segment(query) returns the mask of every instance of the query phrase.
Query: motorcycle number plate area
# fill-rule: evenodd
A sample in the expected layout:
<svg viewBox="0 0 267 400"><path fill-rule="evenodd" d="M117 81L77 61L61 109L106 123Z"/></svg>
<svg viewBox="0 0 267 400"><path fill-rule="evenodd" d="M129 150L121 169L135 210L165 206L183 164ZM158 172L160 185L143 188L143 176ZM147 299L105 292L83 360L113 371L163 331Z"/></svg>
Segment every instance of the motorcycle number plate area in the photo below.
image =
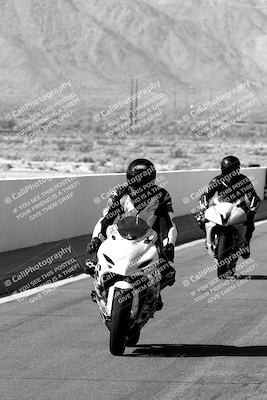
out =
<svg viewBox="0 0 267 400"><path fill-rule="evenodd" d="M117 227L117 225L113 224L114 225L110 225L107 229L106 231L107 237L107 238L111 238L110 237L114 240L118 239L118 237L120 237Z"/></svg>

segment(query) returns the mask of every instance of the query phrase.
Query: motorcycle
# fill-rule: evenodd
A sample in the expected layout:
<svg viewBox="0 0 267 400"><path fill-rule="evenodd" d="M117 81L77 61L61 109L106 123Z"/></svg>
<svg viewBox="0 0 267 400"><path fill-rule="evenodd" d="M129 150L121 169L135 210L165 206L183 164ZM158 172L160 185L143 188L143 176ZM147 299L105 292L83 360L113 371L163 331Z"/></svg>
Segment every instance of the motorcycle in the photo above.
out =
<svg viewBox="0 0 267 400"><path fill-rule="evenodd" d="M110 333L109 347L111 354L118 356L124 353L126 346L131 346L137 344L142 328L155 313L160 296L160 282L162 277L160 272L166 263L165 259L160 258L157 243L157 234L138 216L127 216L107 228L107 238L100 246L97 253L98 262L95 267L94 284L94 290L92 294L93 301L97 303L101 316ZM88 266L93 262L87 259Z"/></svg>
<svg viewBox="0 0 267 400"><path fill-rule="evenodd" d="M205 210L204 215L204 219L206 231L206 246L211 257L214 257L217 261L217 274L218 278L225 278L228 276L234 276L238 258L242 253L242 249L244 249L246 244L245 238L247 217L246 211L241 207L241 203L239 200L235 203L231 203L219 198L214 198L214 205Z"/></svg>

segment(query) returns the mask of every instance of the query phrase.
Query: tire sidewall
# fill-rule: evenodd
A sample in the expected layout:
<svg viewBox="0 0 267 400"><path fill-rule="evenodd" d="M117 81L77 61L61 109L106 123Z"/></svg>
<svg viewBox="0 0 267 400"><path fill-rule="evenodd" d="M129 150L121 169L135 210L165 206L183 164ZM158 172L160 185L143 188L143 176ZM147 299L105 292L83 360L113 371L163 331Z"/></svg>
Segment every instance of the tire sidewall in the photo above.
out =
<svg viewBox="0 0 267 400"><path fill-rule="evenodd" d="M232 260L231 257L234 252L234 234L232 230L228 232L224 232L219 234L217 251L217 274L219 278L226 277L227 277L228 274L231 275L231 271L234 272L235 265L237 260L236 259ZM229 259L229 260L228 264L225 260L226 260Z"/></svg>
<svg viewBox="0 0 267 400"><path fill-rule="evenodd" d="M130 320L132 304L132 291L128 289L123 289L115 288L112 306L112 310L110 326L110 350L111 354L116 355L122 355L124 352L126 346L126 342L129 330L130 324Z"/></svg>

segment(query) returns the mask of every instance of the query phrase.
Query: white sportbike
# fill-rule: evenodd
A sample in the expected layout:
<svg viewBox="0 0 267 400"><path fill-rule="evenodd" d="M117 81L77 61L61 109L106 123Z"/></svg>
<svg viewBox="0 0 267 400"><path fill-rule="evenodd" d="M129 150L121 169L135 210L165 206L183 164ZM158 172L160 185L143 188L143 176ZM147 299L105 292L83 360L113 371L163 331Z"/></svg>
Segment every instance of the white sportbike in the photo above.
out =
<svg viewBox="0 0 267 400"><path fill-rule="evenodd" d="M240 254L242 254L242 249L245 249L246 243L245 236L246 230L247 214L241 206L240 200L234 203L233 204L217 197L214 201L215 204L207 209L204 214L205 218L206 238L206 243L210 256L217 258L217 273L219 278L224 278L230 275L234 275L237 261ZM250 206L253 206L254 200L254 197Z"/></svg>
<svg viewBox="0 0 267 400"><path fill-rule="evenodd" d="M166 260L160 257L157 242L157 234L142 219L135 216L127 216L107 228L107 238L100 246L97 254L98 262L95 267L93 299L97 304L103 320L110 332L110 352L114 355L123 355L126 346L134 345L138 342L141 329L155 313L160 294L161 271L166 267Z"/></svg>

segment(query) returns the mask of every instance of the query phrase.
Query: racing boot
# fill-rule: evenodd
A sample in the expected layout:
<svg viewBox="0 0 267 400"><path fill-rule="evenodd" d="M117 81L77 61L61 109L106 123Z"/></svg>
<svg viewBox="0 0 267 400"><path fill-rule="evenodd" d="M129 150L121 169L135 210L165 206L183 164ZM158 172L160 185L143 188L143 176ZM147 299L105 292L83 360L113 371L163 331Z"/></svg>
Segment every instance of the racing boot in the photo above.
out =
<svg viewBox="0 0 267 400"><path fill-rule="evenodd" d="M92 290L91 295L91 300L95 303L97 303L96 297L97 299L97 294L95 290Z"/></svg>
<svg viewBox="0 0 267 400"><path fill-rule="evenodd" d="M208 244L207 241L205 246L208 251L209 255L213 258L215 258L215 256L214 245L210 243L209 242Z"/></svg>
<svg viewBox="0 0 267 400"><path fill-rule="evenodd" d="M244 259L248 259L250 256L250 245L248 241L245 241L244 244L244 246L240 249L241 253L241 257Z"/></svg>
<svg viewBox="0 0 267 400"><path fill-rule="evenodd" d="M248 216L248 221L247 228L245 236L245 240L244 245L241 249L242 253L241 255L243 259L246 259L250 257L250 243L252 236L254 229L255 231L254 217L255 213L250 213Z"/></svg>
<svg viewBox="0 0 267 400"><path fill-rule="evenodd" d="M176 271L174 267L172 267L169 263L165 263L164 267L165 267L161 272L162 278L160 287L161 291L163 289L167 286L171 286L175 283L175 279Z"/></svg>
<svg viewBox="0 0 267 400"><path fill-rule="evenodd" d="M157 304L156 311L160 311L163 307L163 303L162 298L160 293L157 301Z"/></svg>
<svg viewBox="0 0 267 400"><path fill-rule="evenodd" d="M172 264L174 260L174 253L175 249L173 244L170 243L165 246L164 246L162 250L162 254L160 266L160 272L162 277L161 284L161 290L167 286L172 286L175 282L175 278L176 272L175 268L170 265L170 261Z"/></svg>

